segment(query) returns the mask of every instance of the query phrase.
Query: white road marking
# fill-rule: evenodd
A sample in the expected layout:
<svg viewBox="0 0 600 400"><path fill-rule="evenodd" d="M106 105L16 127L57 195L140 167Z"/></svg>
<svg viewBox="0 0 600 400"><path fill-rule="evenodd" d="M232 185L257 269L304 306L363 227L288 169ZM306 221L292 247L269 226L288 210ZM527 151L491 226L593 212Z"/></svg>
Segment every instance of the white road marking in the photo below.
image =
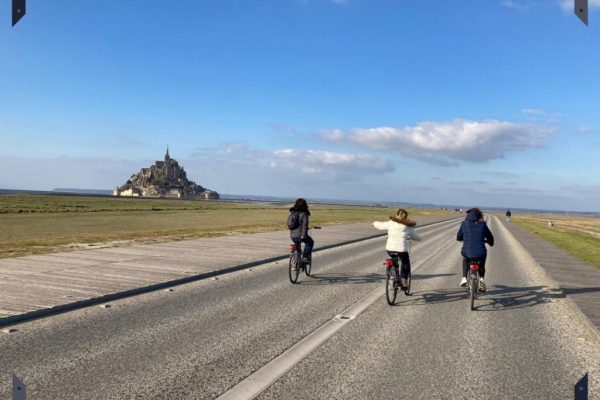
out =
<svg viewBox="0 0 600 400"><path fill-rule="evenodd" d="M320 346L342 328L354 319L384 295L382 287L377 287L357 302L314 331L274 359L220 396L218 400L254 399L284 375L292 368ZM438 249L410 269L414 272L437 254L454 242L454 238L444 242Z"/></svg>

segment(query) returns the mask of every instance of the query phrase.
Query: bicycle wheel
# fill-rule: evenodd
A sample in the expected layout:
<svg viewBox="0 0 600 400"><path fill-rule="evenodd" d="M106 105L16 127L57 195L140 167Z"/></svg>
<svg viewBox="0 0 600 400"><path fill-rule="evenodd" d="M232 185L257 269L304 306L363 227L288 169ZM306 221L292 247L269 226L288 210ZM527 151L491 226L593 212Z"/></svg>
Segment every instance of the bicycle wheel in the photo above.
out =
<svg viewBox="0 0 600 400"><path fill-rule="evenodd" d="M297 282L300 270L300 264L298 255L294 253L290 255L289 264L289 278L292 284Z"/></svg>
<svg viewBox="0 0 600 400"><path fill-rule="evenodd" d="M310 258L308 264L304 264L304 267L306 276L310 276L311 275L312 263L312 258Z"/></svg>
<svg viewBox="0 0 600 400"><path fill-rule="evenodd" d="M395 268L391 267L388 267L386 277L386 295L387 301L389 305L394 305L398 290L397 279Z"/></svg>
<svg viewBox="0 0 600 400"><path fill-rule="evenodd" d="M478 272L471 272L469 276L470 301L470 308L471 310L475 310L474 303L475 298L477 297L478 285L479 279Z"/></svg>
<svg viewBox="0 0 600 400"><path fill-rule="evenodd" d="M406 296L410 295L411 283L411 274L408 274L407 278L406 279L407 284L406 285L404 289L404 293Z"/></svg>

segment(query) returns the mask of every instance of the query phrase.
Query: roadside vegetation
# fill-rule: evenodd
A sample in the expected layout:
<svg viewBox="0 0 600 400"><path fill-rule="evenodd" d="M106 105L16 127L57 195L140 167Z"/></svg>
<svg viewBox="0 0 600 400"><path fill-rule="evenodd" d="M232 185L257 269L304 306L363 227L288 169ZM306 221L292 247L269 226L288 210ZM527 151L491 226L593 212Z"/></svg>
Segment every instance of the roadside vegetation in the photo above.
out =
<svg viewBox="0 0 600 400"><path fill-rule="evenodd" d="M249 203L218 201L193 201L162 199L119 198L86 196L24 195L5 195L0 197L0 258L87 248L176 240L287 229L285 223L291 204L253 202ZM324 225L355 223L384 219L393 212L393 208L379 207L311 204L311 225ZM411 216L450 214L450 211L419 209L410 209Z"/></svg>
<svg viewBox="0 0 600 400"><path fill-rule="evenodd" d="M541 216L528 215L516 217L512 219L513 222L561 248L585 262L597 268L600 268L600 217L556 216ZM549 225L553 222L553 226Z"/></svg>

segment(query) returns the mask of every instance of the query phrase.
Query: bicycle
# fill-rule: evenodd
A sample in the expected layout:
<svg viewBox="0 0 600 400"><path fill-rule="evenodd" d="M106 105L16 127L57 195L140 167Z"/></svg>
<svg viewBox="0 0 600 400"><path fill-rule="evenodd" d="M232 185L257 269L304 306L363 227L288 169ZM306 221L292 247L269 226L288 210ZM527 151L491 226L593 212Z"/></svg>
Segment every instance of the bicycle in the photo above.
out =
<svg viewBox="0 0 600 400"><path fill-rule="evenodd" d="M479 269L480 261L474 260L469 260L469 268L467 274L467 279L468 289L470 293L470 309L475 311L474 302L481 292L480 289L480 280Z"/></svg>
<svg viewBox="0 0 600 400"><path fill-rule="evenodd" d="M291 283L296 283L301 272L304 271L307 277L311 277L312 265L312 257L308 259L308 262L303 260L301 248L301 244L292 243L290 246L289 270L289 278ZM311 228L314 229L322 229L318 225Z"/></svg>
<svg viewBox="0 0 600 400"><path fill-rule="evenodd" d="M411 281L411 274L409 273L406 279L406 285L401 285L401 283L398 274L398 269L397 259L386 259L384 263L382 264L386 266L386 298L389 305L394 305L399 290L403 291L406 296L410 295Z"/></svg>

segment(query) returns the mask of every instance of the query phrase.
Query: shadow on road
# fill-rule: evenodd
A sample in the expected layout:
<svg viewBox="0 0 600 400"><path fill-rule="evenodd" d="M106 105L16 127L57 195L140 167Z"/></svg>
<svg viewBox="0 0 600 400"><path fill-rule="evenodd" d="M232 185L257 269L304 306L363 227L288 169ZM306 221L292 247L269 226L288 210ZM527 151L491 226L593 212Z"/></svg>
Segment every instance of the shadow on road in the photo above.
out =
<svg viewBox="0 0 600 400"><path fill-rule="evenodd" d="M476 300L476 310L483 311L501 311L534 306L548 303L555 299L563 298L568 294L591 293L600 291L599 287L580 288L552 289L544 286L517 287L501 285L495 285L490 288ZM443 289L427 292L428 291L413 292L411 299L398 304L406 306L415 305L428 305L466 300L469 298L469 292L464 288L458 288L454 289Z"/></svg>
<svg viewBox="0 0 600 400"><path fill-rule="evenodd" d="M307 280L299 280L298 284L309 285L342 284L355 284L372 283L385 280L387 275L381 274L373 274L359 275L350 275L328 274L314 274ZM457 275L455 274L416 274L411 277L415 281L447 276Z"/></svg>
<svg viewBox="0 0 600 400"><path fill-rule="evenodd" d="M591 293L600 292L600 287L590 287L588 288L562 288L562 291L567 295L573 295L585 293Z"/></svg>
<svg viewBox="0 0 600 400"><path fill-rule="evenodd" d="M412 281L429 279L439 277L451 276L458 275L455 273L446 273L442 274L413 274L412 276Z"/></svg>
<svg viewBox="0 0 600 400"><path fill-rule="evenodd" d="M385 280L386 276L382 274L378 274L370 273L372 274L358 275L350 275L328 274L312 274L310 278L303 277L304 279L299 280L297 284L304 285L317 285L340 284L363 284L368 283L381 282Z"/></svg>
<svg viewBox="0 0 600 400"><path fill-rule="evenodd" d="M554 299L564 298L566 296L561 289L550 289L545 286L515 287L500 285L495 285L486 295L481 297L481 304L476 307L477 310L484 311L499 311L527 307L531 307L536 305L549 303Z"/></svg>

